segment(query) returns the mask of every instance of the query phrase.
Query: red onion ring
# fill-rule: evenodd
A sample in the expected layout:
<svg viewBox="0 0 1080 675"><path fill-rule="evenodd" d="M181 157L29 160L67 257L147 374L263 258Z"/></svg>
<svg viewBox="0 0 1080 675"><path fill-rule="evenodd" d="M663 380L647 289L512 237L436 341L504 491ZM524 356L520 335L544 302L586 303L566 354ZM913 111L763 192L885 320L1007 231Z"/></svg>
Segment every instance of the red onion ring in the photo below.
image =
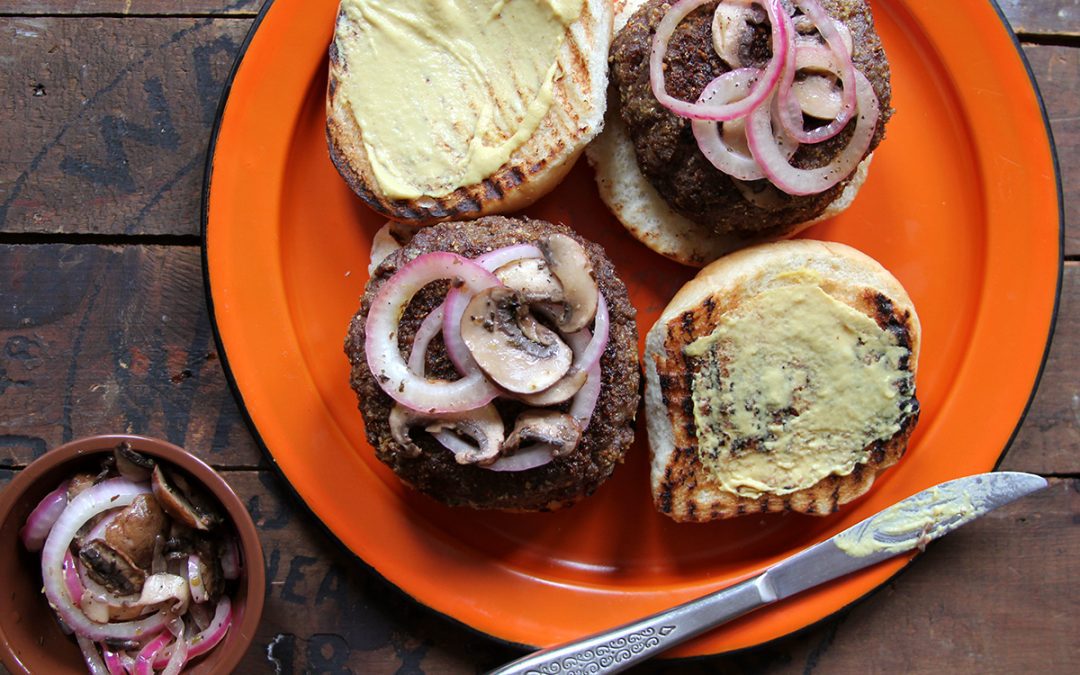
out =
<svg viewBox="0 0 1080 675"><path fill-rule="evenodd" d="M491 272L509 263L522 259L543 257L541 250L533 244L522 243L501 248L475 258L475 262Z"/></svg>
<svg viewBox="0 0 1080 675"><path fill-rule="evenodd" d="M104 663L109 675L125 675L126 671L123 660L118 652L114 651L102 643L101 648Z"/></svg>
<svg viewBox="0 0 1080 675"><path fill-rule="evenodd" d="M794 5L811 20L835 57L842 88L841 109L836 118L826 125L809 130L805 130L801 109L791 93L795 75L798 68L798 58L788 58L780 82L778 104L782 124L789 135L801 143L818 143L833 137L844 128L853 115L860 111L857 107L857 86L855 76L856 70L850 53L835 23L816 0L794 0ZM797 54L792 34L789 54Z"/></svg>
<svg viewBox="0 0 1080 675"><path fill-rule="evenodd" d="M187 560L187 580L192 601L196 603L205 603L208 599L208 594L204 583L201 558L196 554L191 554Z"/></svg>
<svg viewBox="0 0 1080 675"><path fill-rule="evenodd" d="M63 577L66 589L71 598L82 598L83 594L86 590L79 576L74 558L69 549L65 552L62 565Z"/></svg>
<svg viewBox="0 0 1080 675"><path fill-rule="evenodd" d="M28 516L24 526L19 530L20 537L25 547L32 552L40 551L44 544L45 540L56 521L67 505L67 492L69 481L64 481L54 490L45 496Z"/></svg>
<svg viewBox="0 0 1080 675"><path fill-rule="evenodd" d="M414 338L408 361L408 368L417 375L424 376L426 372L426 355L430 342L443 330L444 305L440 305L425 317L418 328Z"/></svg>
<svg viewBox="0 0 1080 675"><path fill-rule="evenodd" d="M88 670L91 675L110 675L110 672L101 658L93 641L81 635L76 634L76 640L81 651Z"/></svg>
<svg viewBox="0 0 1080 675"><path fill-rule="evenodd" d="M175 617L176 626L170 622L170 631L176 638L173 644L175 646L171 654L161 675L178 675L188 661L189 649L189 644L185 636L185 627L181 617Z"/></svg>
<svg viewBox="0 0 1080 675"><path fill-rule="evenodd" d="M164 624L164 615L159 613L141 620L121 623L97 624L90 620L75 604L75 600L69 595L64 578L63 563L65 554L79 529L94 516L109 509L127 506L139 495L151 493L149 486L136 484L127 479L115 478L100 483L85 490L74 498L56 521L45 542L42 552L42 574L45 592L49 602L65 624L82 636L94 641L101 641L109 638L130 640L139 638L160 629Z"/></svg>
<svg viewBox="0 0 1080 675"><path fill-rule="evenodd" d="M728 144L722 136L719 122L694 119L691 123L691 128L700 149L713 166L734 178L745 181L763 179L765 175L759 164L752 156L744 154ZM697 101L704 104L713 103L724 104L741 94L754 78L760 76L760 70L755 68L744 68L725 73L708 84ZM778 142L788 157L792 156L798 147L798 143L781 133ZM736 120L730 120L724 124L734 123Z"/></svg>
<svg viewBox="0 0 1080 675"><path fill-rule="evenodd" d="M824 167L806 170L793 167L784 156L774 138L770 112L771 106L763 106L754 111L747 126L747 134L752 153L761 165L766 175L775 186L788 194L799 195L816 194L832 187L849 176L863 159L872 142L880 111L878 100L871 84L861 72L855 71L856 89L859 113L854 133L849 143L835 159Z"/></svg>
<svg viewBox="0 0 1080 675"><path fill-rule="evenodd" d="M369 368L385 392L399 403L414 410L426 412L459 412L475 409L487 404L498 394L497 389L485 377L479 367L455 381L431 380L417 375L410 370L397 345L398 324L401 316L412 297L428 283L445 279L460 281L463 287L474 293L498 281L494 275L467 258L449 252L435 252L419 256L402 267L381 288L372 302L367 319L365 350ZM444 330L444 340L449 337Z"/></svg>
<svg viewBox="0 0 1080 675"><path fill-rule="evenodd" d="M772 34L772 56L761 77L754 85L746 97L735 102L722 105L709 105L677 99L666 93L663 63L669 42L678 24L693 11L714 0L681 0L671 6L658 25L652 41L649 64L651 89L658 102L679 116L695 119L724 121L746 116L763 102L773 90L780 77L793 38L791 24L779 0L749 0L764 9L768 15Z"/></svg>
<svg viewBox="0 0 1080 675"><path fill-rule="evenodd" d="M153 639L145 644L136 657L135 668L134 675L153 675L154 670L153 665L154 661L157 656L174 637L168 630L163 630Z"/></svg>
<svg viewBox="0 0 1080 675"><path fill-rule="evenodd" d="M441 430L432 433L431 435L448 450L452 452L458 458L471 454L475 456L476 448L450 431L446 430ZM459 459L459 463L464 463Z"/></svg>
<svg viewBox="0 0 1080 675"><path fill-rule="evenodd" d="M222 596L215 610L214 616L209 626L204 630L186 640L188 647L187 659L190 661L210 651L219 644L229 630L232 622L231 604L228 596ZM164 648L158 653L153 662L153 668L165 668L176 647L175 643Z"/></svg>

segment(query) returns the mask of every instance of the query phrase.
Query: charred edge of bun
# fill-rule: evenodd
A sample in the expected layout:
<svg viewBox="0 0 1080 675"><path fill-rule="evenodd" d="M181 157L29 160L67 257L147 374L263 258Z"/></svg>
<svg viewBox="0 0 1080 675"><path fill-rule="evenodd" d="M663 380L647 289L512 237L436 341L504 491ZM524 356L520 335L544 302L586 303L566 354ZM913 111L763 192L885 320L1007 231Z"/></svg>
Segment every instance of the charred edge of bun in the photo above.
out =
<svg viewBox="0 0 1080 675"><path fill-rule="evenodd" d="M385 217L418 225L472 218L524 208L552 190L567 174L585 147L603 128L608 76L607 50L612 34L612 10L609 0L584 0L581 17L569 28L568 38L560 51L559 61L564 64L565 75L558 81L552 106L539 127L523 145L513 152L508 162L478 183L459 187L447 196L411 199L390 199L377 190L359 125L338 91L348 67L337 46L339 38L337 30L329 49L329 72L326 99L327 118L326 135L331 160L351 189L370 207ZM339 11L337 23L344 21L344 14Z"/></svg>
<svg viewBox="0 0 1080 675"><path fill-rule="evenodd" d="M377 268L364 293L360 309L351 322L344 347L351 364L351 385L357 395L368 439L377 456L405 482L447 505L514 511L546 511L568 506L593 493L621 462L634 437L634 421L639 401L640 372L638 363L636 313L613 266L599 245L585 240L566 227L532 219L489 216L476 221L444 223L421 230L409 244L388 256ZM592 419L578 446L567 456L555 458L550 464L523 472L496 472L457 463L452 454L427 435L417 439L424 452L412 459L391 437L388 417L393 401L379 386L367 365L364 350L364 324L374 295L401 266L420 254L444 250L472 258L508 245L533 242L553 233L568 234L584 247L592 263L599 288L607 301L610 317L610 340L601 358L602 390ZM401 322L399 342L407 351L422 317L441 302L446 290L430 286L416 295ZM429 346L428 371L451 378L452 369L439 338ZM516 413L515 403L501 400L496 404L505 417Z"/></svg>
<svg viewBox="0 0 1080 675"><path fill-rule="evenodd" d="M899 432L889 439L870 444L868 459L847 476L829 475L814 485L784 496L765 494L755 498L698 487L708 484L698 454L691 390L693 373L682 348L698 337L710 334L726 312L765 289L778 272L806 267L822 275L821 287L833 298L873 318L879 326L897 335L902 345L906 342L911 352L907 366L914 375L921 347L921 325L910 298L897 279L869 256L842 244L805 240L797 240L757 245L732 254L710 265L680 290L647 334L644 360L646 425L650 444L652 493L656 509L680 522L701 522L746 514L789 511L824 516L867 492L878 475L901 459L918 418L917 399L914 414L904 418Z"/></svg>

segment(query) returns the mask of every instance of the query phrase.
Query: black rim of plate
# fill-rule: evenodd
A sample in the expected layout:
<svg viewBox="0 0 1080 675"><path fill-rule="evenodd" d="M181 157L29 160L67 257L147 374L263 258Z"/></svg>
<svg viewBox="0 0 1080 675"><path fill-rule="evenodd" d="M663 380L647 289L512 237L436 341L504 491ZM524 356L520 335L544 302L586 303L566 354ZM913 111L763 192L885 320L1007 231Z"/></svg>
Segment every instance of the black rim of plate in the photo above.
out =
<svg viewBox="0 0 1080 675"><path fill-rule="evenodd" d="M510 641L485 633L452 616L428 606L386 578L381 572L350 549L317 515L298 492L279 465L250 416L242 394L232 372L217 323L209 271L207 237L209 222L209 202L216 147L231 89L251 42L276 0L266 0L254 20L241 45L225 83L217 109L209 143L202 191L200 242L205 295L213 337L227 382L247 427L265 459L275 472L295 503L299 504L325 535L338 547L386 586L449 623L503 647L532 652L540 647ZM1053 167L1057 202L1058 224L1058 258L1054 302L1043 352L1028 399L1012 431L993 466L997 470L1020 430L1032 404L1045 370L1059 314L1064 264L1064 208L1060 166L1057 150L1044 99L1025 52L997 0L989 0L1023 65L1040 110ZM821 619L796 630L763 643L742 649L713 654L675 658L658 656L670 663L690 663L767 648L777 642L809 631L848 612L856 605L869 599L911 567L911 561L918 557L918 552L895 573L871 590Z"/></svg>

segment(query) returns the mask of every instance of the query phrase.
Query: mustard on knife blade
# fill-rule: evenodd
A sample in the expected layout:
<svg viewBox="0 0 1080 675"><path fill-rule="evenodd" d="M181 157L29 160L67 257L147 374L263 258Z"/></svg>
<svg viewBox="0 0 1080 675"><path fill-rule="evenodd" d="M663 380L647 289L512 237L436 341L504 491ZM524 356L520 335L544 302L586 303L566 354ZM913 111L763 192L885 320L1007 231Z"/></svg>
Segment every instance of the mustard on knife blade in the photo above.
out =
<svg viewBox="0 0 1080 675"><path fill-rule="evenodd" d="M341 9L351 25L344 40L340 22L337 44L348 70L340 88L361 131L366 151L378 186L387 197L397 199L443 196L462 186L475 184L498 169L536 130L552 104L554 86L561 73L557 59L569 26L578 18L584 0L342 0Z"/></svg>
<svg viewBox="0 0 1080 675"><path fill-rule="evenodd" d="M913 375L906 367L911 353L892 332L881 329L873 319L828 295L814 283L798 283L763 291L722 316L716 330L686 346L685 354L696 362L692 391L699 457L719 489L744 496L783 495L813 486L828 475L849 475L857 464L867 461L872 442L891 438L915 409Z"/></svg>

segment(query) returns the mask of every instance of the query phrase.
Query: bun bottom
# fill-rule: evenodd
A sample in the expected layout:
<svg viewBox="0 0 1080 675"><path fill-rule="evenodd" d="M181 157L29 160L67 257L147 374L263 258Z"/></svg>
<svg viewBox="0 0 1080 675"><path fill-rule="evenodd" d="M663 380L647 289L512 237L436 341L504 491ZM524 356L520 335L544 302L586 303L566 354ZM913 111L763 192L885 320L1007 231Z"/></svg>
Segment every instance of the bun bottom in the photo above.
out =
<svg viewBox="0 0 1080 675"><path fill-rule="evenodd" d="M779 236L773 233L766 237L716 233L711 227L693 222L673 210L640 171L632 142L614 104L611 104L606 118L604 131L587 147L586 156L594 169L601 198L616 217L633 236L655 252L688 266L701 267L732 251L760 242L791 237L812 225L837 215L849 207L865 180L872 155L863 160L841 193L820 216L808 221L796 224Z"/></svg>

